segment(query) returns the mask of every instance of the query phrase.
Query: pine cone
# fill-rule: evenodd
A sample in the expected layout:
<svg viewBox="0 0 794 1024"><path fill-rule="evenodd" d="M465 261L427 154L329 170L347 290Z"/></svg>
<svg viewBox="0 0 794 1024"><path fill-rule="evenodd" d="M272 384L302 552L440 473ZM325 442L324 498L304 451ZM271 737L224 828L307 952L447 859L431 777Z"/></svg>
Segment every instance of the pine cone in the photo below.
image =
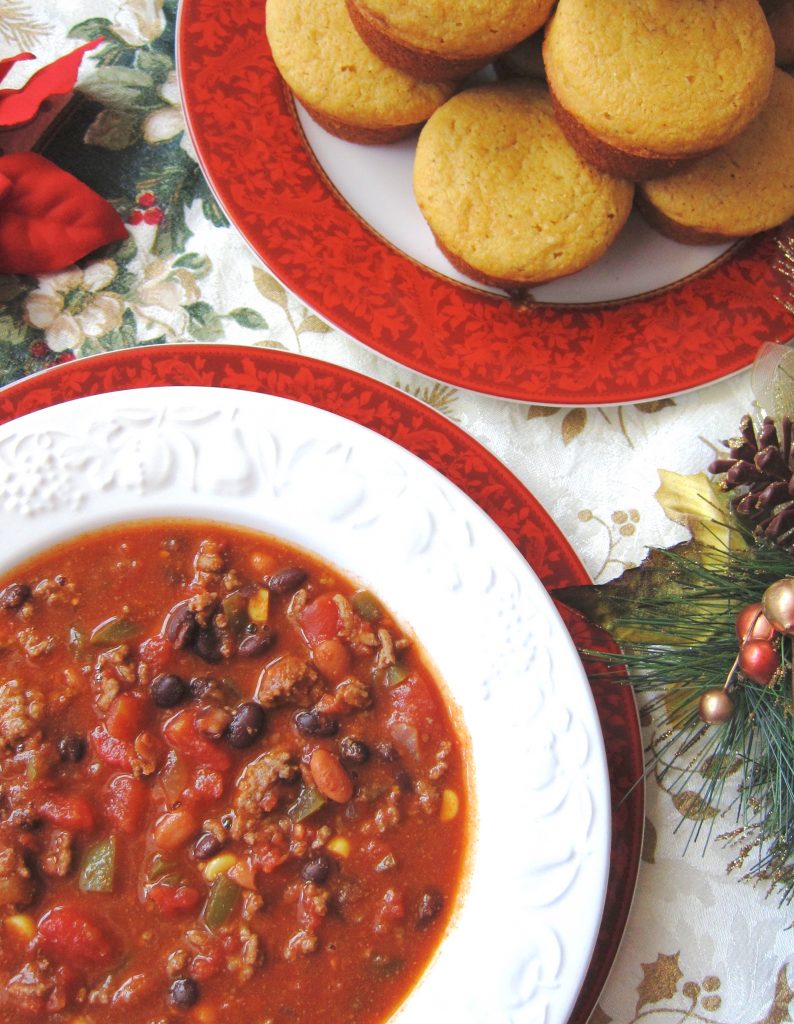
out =
<svg viewBox="0 0 794 1024"><path fill-rule="evenodd" d="M765 417L758 437L750 415L743 417L740 425L741 437L724 441L729 450L728 457L715 460L707 467L710 473L724 476L720 486L725 490L738 492L730 499L733 510L752 524L756 537L768 539L789 552L794 552L794 477L792 473L792 421L787 417L782 418L780 438L773 419Z"/></svg>

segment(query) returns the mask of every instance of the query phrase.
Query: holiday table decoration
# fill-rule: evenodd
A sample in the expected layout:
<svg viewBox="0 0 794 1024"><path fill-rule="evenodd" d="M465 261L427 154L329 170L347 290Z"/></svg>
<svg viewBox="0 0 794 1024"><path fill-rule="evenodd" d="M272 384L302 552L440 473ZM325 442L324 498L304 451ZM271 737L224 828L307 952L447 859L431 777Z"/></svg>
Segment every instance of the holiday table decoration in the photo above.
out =
<svg viewBox="0 0 794 1024"><path fill-rule="evenodd" d="M794 616L794 465L792 420L785 415L761 417L758 426L748 414L740 420L739 435L724 442L726 450L709 464L709 472L687 477L663 472L657 498L668 515L691 528L692 539L670 550L653 550L643 564L604 586L563 590L556 595L608 631L621 647L619 656L586 649L582 655L627 668L634 691L648 695L647 712L660 722L647 747L647 771L671 780L670 791L681 816L692 823L692 840L717 838L736 851L727 867L769 885L783 903L794 900L794 709L792 703ZM791 352L781 347L762 370L768 385L775 375L789 376ZM787 398L787 384L776 381L773 391Z"/></svg>
<svg viewBox="0 0 794 1024"><path fill-rule="evenodd" d="M114 207L82 182L41 155L29 151L0 154L0 274L36 275L59 271L103 246L126 238L126 227ZM103 41L94 39L37 71L21 88L0 90L0 132L16 128L32 121L50 97L68 94L73 89L83 54ZM24 52L0 61L0 81L4 80L16 62L35 58L32 53Z"/></svg>

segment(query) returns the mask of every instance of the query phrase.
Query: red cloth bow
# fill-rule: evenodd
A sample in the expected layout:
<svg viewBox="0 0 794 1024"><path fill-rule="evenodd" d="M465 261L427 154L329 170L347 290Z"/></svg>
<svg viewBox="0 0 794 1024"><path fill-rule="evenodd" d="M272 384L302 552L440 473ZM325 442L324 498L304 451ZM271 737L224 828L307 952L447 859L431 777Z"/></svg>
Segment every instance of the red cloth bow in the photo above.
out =
<svg viewBox="0 0 794 1024"><path fill-rule="evenodd" d="M126 237L126 227L115 209L86 185L39 154L17 153L0 157L0 272L35 275L60 270L100 247ZM19 126L34 118L48 97L67 94L74 86L83 54L103 42L102 38L93 40L36 72L21 89L0 89L0 130ZM0 61L0 83L17 61L32 59L33 54L23 53Z"/></svg>

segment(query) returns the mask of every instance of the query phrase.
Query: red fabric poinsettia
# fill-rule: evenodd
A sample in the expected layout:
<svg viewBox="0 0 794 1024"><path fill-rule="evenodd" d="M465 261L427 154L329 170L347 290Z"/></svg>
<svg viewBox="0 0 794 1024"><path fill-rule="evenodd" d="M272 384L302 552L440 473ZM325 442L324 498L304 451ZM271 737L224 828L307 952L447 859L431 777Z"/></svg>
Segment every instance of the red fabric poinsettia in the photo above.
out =
<svg viewBox="0 0 794 1024"><path fill-rule="evenodd" d="M124 223L114 208L86 185L45 158L35 153L16 153L0 157L0 273L39 274L60 270L100 247L126 237ZM95 39L36 72L20 90L0 89L0 129L13 128L33 120L48 97L67 94L74 86L83 54L101 43L102 39ZM0 61L0 83L17 61L32 59L33 54L23 53Z"/></svg>

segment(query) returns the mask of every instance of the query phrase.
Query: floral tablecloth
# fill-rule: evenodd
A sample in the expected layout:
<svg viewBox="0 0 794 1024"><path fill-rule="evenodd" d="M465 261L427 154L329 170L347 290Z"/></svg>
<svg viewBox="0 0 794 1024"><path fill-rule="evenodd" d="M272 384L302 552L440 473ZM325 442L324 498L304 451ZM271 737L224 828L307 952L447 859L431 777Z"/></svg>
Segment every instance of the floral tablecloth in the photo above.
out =
<svg viewBox="0 0 794 1024"><path fill-rule="evenodd" d="M185 132L174 65L175 0L129 0L108 4L93 0L0 0L0 57L30 49L44 63L101 34L106 42L83 61L76 101L51 109L47 131L19 132L0 141L6 151L33 145L109 199L128 223L128 239L101 258L91 258L68 270L38 278L0 277L0 383L6 384L54 364L99 352L160 342L206 341L281 348L347 366L402 389L433 406L483 443L525 483L565 533L594 581L603 583L642 561L649 547L667 547L687 537L686 529L667 518L655 496L660 484L659 469L688 474L702 471L723 439L735 435L741 416L755 407L749 371L690 394L641 404L604 408L546 408L482 397L440 384L387 362L330 327L281 286L252 255L225 218L201 174ZM718 844L687 846L689 832L666 786L651 777L647 783L647 826L637 894L620 953L590 1024L669 1024L694 1020L710 1024L776 1024L794 1018L794 910L728 872L731 853ZM15 86L31 73L18 65L4 84Z"/></svg>

